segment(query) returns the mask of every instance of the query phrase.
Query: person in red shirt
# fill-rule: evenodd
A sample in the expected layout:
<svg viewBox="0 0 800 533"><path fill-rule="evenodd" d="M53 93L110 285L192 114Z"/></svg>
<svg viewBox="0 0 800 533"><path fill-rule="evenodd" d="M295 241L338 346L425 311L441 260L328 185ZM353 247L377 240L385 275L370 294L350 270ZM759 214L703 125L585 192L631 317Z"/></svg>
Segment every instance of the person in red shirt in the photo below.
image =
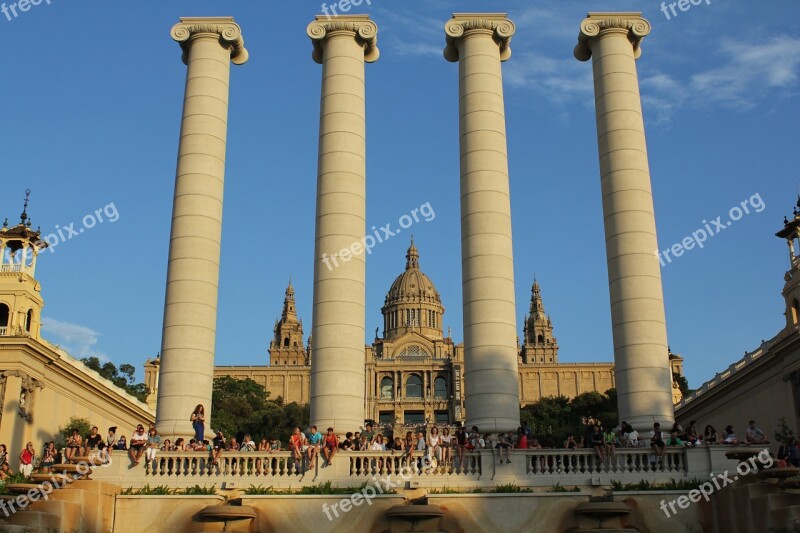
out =
<svg viewBox="0 0 800 533"><path fill-rule="evenodd" d="M35 451L32 443L28 442L25 449L21 452L19 457L20 461L20 471L25 477L29 477L32 473L33 469L33 463L35 456Z"/></svg>
<svg viewBox="0 0 800 533"><path fill-rule="evenodd" d="M518 427L518 436L516 446L517 449L528 449L528 439L523 427Z"/></svg>
<svg viewBox="0 0 800 533"><path fill-rule="evenodd" d="M332 463L332 459L338 449L339 444L338 437L336 436L332 427L327 428L327 433L324 439L323 446L323 456L327 462L327 466L330 466Z"/></svg>

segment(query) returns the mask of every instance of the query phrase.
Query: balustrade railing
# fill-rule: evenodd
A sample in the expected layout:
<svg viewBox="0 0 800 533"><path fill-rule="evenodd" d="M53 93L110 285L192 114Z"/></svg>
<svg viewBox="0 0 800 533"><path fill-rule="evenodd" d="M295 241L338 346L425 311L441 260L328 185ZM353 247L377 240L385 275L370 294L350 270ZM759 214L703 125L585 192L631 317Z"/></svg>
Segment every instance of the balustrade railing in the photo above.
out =
<svg viewBox="0 0 800 533"><path fill-rule="evenodd" d="M0 265L0 272L21 272L23 267L23 265L19 264L2 264L4 265Z"/></svg>
<svg viewBox="0 0 800 533"><path fill-rule="evenodd" d="M8 332L8 327L0 327L0 336L6 336Z"/></svg>
<svg viewBox="0 0 800 533"><path fill-rule="evenodd" d="M284 479L302 475L307 469L307 458L303 458L299 461L295 460L291 453L287 452L224 452L216 461L212 461L210 454L203 452L158 452L154 461L145 462L145 471L147 476L163 478L194 477L262 476L266 478L280 478Z"/></svg>
<svg viewBox="0 0 800 533"><path fill-rule="evenodd" d="M309 460L305 454L298 460L288 451L274 452L224 452L216 461L206 452L158 452L154 461L143 461L145 476L159 478L163 480L220 477L241 477L283 480L301 477L310 472L315 477L326 462L321 456L316 458L314 468L309 470ZM477 453L465 453L462 461L455 457L446 461L433 458L421 452L410 453L386 451L365 451L361 452L339 452L333 457L331 474L335 477L356 478L402 474L418 476L458 476L479 477L481 473L481 456Z"/></svg>
<svg viewBox="0 0 800 533"><path fill-rule="evenodd" d="M396 474L412 474L416 476L458 475L467 476L481 476L481 456L477 453L464 453L463 461L456 457L446 458L432 456L419 451L409 454L404 452L378 451L366 451L348 453L350 467L349 472L350 476L361 477L381 476Z"/></svg>
<svg viewBox="0 0 800 533"><path fill-rule="evenodd" d="M572 450L555 449L527 450L515 452L525 454L526 472L529 476L546 475L579 475L584 476L594 474L634 474L650 472L684 475L687 471L686 455L684 448L668 448L663 457L659 458L648 448L619 448L614 453L601 458L594 449Z"/></svg>

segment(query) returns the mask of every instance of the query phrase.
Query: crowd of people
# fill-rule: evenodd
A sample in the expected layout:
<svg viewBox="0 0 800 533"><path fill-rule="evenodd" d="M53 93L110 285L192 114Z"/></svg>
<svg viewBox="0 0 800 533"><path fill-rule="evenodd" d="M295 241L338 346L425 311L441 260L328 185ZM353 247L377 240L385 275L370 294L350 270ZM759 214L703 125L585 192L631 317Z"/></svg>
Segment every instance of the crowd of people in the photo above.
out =
<svg viewBox="0 0 800 533"><path fill-rule="evenodd" d="M138 424L129 437L117 434L117 427L110 427L104 439L95 425L87 435L81 435L77 428L67 439L63 449L59 449L54 441L46 442L40 453L30 441L19 454L19 471L27 477L34 471L49 473L54 464L68 463L75 457L84 457L94 453L103 462L110 461L110 450L127 450L131 468L139 465L143 457L146 462L154 461L159 451L202 452L207 454L209 467L216 465L224 452L266 452L289 451L293 464L310 469L331 466L339 450L354 451L391 451L406 457L428 457L432 463L443 468L464 465L465 453L482 449L495 449L500 463L511 463L510 453L511 449L543 449L542 444L535 438L529 425L524 424L514 432L499 433L493 442L489 433L481 433L476 425L468 431L461 423L451 427L432 427L427 431L416 428L403 436L386 434L368 422L362 431L348 432L341 439L332 426L321 432L313 425L305 432L296 426L286 445L274 437L262 437L258 443L248 433L240 440L233 436L226 438L222 430L217 430L210 440L206 438L204 407L198 404L190 418L195 434L191 439L178 438L174 441L160 438L156 428ZM663 462L667 448L712 445L764 445L770 442L752 419L740 441L731 425L726 426L721 437L711 424L700 431L694 419L685 429L677 422L666 432L657 422L645 437L625 421L615 428L603 428L601 424L590 420L583 435L569 434L563 444L564 449L593 448L602 463L614 457L617 449L649 447L652 464ZM800 446L794 437L781 445L777 457L779 464L800 466ZM7 446L0 443L0 481L12 474Z"/></svg>

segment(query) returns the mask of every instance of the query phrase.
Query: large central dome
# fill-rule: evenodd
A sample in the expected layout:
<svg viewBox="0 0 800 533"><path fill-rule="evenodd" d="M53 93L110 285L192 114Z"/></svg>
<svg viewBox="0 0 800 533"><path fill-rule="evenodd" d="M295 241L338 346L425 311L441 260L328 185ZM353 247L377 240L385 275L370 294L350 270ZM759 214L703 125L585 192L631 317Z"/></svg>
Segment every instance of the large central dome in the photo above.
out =
<svg viewBox="0 0 800 533"><path fill-rule="evenodd" d="M413 330L434 338L441 338L441 317L444 312L439 294L430 278L419 269L419 253L412 238L411 244L406 255L406 270L396 278L387 294L382 312L384 316L384 337L388 339L394 338L406 332Z"/></svg>

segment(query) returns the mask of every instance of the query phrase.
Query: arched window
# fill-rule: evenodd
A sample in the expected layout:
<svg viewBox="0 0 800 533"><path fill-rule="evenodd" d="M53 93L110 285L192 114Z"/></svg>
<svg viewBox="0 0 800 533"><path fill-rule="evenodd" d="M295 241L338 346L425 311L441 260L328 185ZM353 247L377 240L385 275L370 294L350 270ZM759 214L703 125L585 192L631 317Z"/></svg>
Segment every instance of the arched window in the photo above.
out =
<svg viewBox="0 0 800 533"><path fill-rule="evenodd" d="M434 398L447 398L447 380L443 377L437 377L434 382Z"/></svg>
<svg viewBox="0 0 800 533"><path fill-rule="evenodd" d="M411 398L423 398L423 393L422 380L420 376L413 374L408 379L406 385L406 397Z"/></svg>
<svg viewBox="0 0 800 533"><path fill-rule="evenodd" d="M410 356L415 357L425 357L429 355L422 346L414 344L404 346L397 355L399 357L406 357Z"/></svg>
<svg viewBox="0 0 800 533"><path fill-rule="evenodd" d="M288 337L287 336L284 340L283 345L285 347L289 347L289 342L290 342Z"/></svg>
<svg viewBox="0 0 800 533"><path fill-rule="evenodd" d="M392 378L388 377L384 377L380 383L380 399L394 399L394 383Z"/></svg>
<svg viewBox="0 0 800 533"><path fill-rule="evenodd" d="M7 333L7 327L9 326L10 310L8 306L4 303L0 303L0 333L5 334Z"/></svg>
<svg viewBox="0 0 800 533"><path fill-rule="evenodd" d="M538 335L537 341L539 344L543 344L544 342L544 338L542 334Z"/></svg>
<svg viewBox="0 0 800 533"><path fill-rule="evenodd" d="M27 313L26 318L25 328L27 332L31 332L31 327L33 315L33 311L29 310Z"/></svg>

